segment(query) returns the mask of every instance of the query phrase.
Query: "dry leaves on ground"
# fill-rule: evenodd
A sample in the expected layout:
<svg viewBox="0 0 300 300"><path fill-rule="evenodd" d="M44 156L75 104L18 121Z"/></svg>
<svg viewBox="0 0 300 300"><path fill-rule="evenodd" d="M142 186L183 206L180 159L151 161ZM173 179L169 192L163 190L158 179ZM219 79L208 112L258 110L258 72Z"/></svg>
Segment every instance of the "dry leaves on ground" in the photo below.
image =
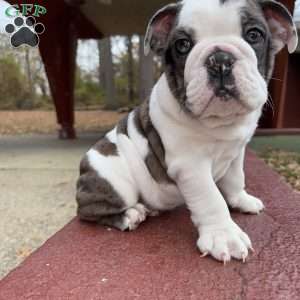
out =
<svg viewBox="0 0 300 300"><path fill-rule="evenodd" d="M56 122L55 111L0 111L0 135L13 135L28 134L43 133L41 134L56 133L58 126ZM121 119L124 114L121 114L117 112L107 111L77 111L75 114L76 124L76 128L79 132L86 131L101 131L104 129L111 127Z"/></svg>

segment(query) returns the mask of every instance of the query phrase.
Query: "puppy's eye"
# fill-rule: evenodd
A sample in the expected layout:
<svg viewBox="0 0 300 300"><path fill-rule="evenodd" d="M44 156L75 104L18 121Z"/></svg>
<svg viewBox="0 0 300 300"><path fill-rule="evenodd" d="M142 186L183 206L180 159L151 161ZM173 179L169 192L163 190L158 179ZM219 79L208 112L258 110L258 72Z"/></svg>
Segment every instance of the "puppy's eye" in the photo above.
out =
<svg viewBox="0 0 300 300"><path fill-rule="evenodd" d="M264 42L264 35L261 30L255 28L247 31L246 35L246 39L250 44L254 44L261 43L263 40Z"/></svg>
<svg viewBox="0 0 300 300"><path fill-rule="evenodd" d="M189 39L183 38L184 39L180 39L175 42L175 48L177 52L181 55L185 55L189 53L192 48L192 43Z"/></svg>

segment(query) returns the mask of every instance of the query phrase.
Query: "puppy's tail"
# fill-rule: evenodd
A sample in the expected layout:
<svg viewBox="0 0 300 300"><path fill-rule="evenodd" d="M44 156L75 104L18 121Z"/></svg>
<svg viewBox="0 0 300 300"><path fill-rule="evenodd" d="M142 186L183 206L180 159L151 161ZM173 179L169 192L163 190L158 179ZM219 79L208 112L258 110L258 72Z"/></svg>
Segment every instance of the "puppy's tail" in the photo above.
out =
<svg viewBox="0 0 300 300"><path fill-rule="evenodd" d="M118 134L117 142L118 148L124 156L128 164L133 177L146 204L150 206L152 209L159 210L163 210L165 209L160 200L162 196L162 192L160 187L158 183L154 180L145 164L132 141L124 134Z"/></svg>

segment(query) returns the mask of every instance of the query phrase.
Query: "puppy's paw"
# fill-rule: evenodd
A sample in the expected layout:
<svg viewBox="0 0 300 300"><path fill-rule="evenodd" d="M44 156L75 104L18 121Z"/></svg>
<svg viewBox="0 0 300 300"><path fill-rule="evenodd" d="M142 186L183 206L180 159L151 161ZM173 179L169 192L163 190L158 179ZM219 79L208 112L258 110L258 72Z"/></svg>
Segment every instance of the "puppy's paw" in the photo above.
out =
<svg viewBox="0 0 300 300"><path fill-rule="evenodd" d="M133 231L133 230L137 229L137 228L140 224L146 220L147 214L148 212L145 206L141 204L137 203L135 207L127 209L124 216L124 226L125 230Z"/></svg>
<svg viewBox="0 0 300 300"><path fill-rule="evenodd" d="M200 237L198 240L197 245L204 257L209 254L218 260L224 262L224 265L231 260L231 257L245 262L248 255L249 249L253 250L251 242L247 234L242 231L232 220L222 224L203 226L200 229Z"/></svg>
<svg viewBox="0 0 300 300"><path fill-rule="evenodd" d="M228 201L229 205L234 209L237 209L243 213L258 214L265 209L263 202L259 199L255 197L248 194L247 192L243 191L241 194L235 197L229 198Z"/></svg>

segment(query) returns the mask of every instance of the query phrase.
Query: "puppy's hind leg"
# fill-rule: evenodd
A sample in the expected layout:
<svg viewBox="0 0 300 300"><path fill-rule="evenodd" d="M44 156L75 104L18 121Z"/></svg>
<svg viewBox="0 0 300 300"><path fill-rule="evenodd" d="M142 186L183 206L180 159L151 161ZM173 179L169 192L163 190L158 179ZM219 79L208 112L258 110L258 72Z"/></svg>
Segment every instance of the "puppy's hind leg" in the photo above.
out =
<svg viewBox="0 0 300 300"><path fill-rule="evenodd" d="M147 211L146 207L142 204L138 203L138 196L133 187L131 187L129 182L124 181L126 185L126 194L125 198L120 195L114 188L109 181L99 176L99 174L91 167L86 158L82 162L81 175L77 183L77 193L76 197L78 205L78 210L77 210L79 218L84 221L94 222L111 227L113 227L123 231L136 229L140 223L146 219ZM130 200L124 199L129 196Z"/></svg>
<svg viewBox="0 0 300 300"><path fill-rule="evenodd" d="M123 212L117 213L120 210L116 208L112 207L108 208L104 208L105 204L104 203L100 204L93 204L85 206L78 206L78 214L81 220L86 221L96 222L102 225L115 228L124 231L132 231L138 228L141 223L145 221L148 214L146 207L142 204L137 204L133 207L125 209L120 209ZM103 212L106 211L114 212L115 210L116 214L107 214Z"/></svg>
<svg viewBox="0 0 300 300"><path fill-rule="evenodd" d="M116 228L122 231L132 231L138 228L139 225L146 220L148 213L147 209L146 208L143 204L138 203L134 207L126 209L123 213L116 215L109 216L101 218L98 223L102 224L103 225Z"/></svg>

